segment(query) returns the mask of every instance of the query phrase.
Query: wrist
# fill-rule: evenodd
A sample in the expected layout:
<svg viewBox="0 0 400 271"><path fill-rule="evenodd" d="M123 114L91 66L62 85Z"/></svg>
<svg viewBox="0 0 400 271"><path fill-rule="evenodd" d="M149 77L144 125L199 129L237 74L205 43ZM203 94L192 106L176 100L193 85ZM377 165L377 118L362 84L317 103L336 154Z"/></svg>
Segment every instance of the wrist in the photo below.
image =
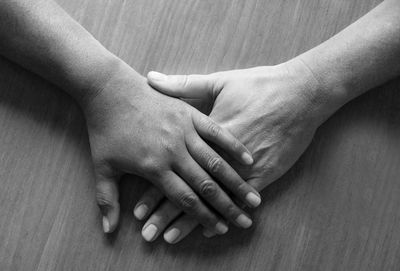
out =
<svg viewBox="0 0 400 271"><path fill-rule="evenodd" d="M349 100L347 93L348 93L345 87L337 83L333 80L329 80L329 76L318 70L313 68L306 60L300 56L281 64L293 78L293 80L296 84L298 89L303 97L308 100L314 115L318 116L321 122L325 120L342 106Z"/></svg>
<svg viewBox="0 0 400 271"><path fill-rule="evenodd" d="M131 67L123 61L120 60L115 63L109 65L114 67L98 78L99 80L92 83L91 88L79 102L85 116L88 126L95 127L107 127L116 121L115 116L121 115L123 117L127 113L131 114L133 110L137 110L140 106L140 102L144 100L151 92L147 91L143 91L147 85L145 78L139 74Z"/></svg>
<svg viewBox="0 0 400 271"><path fill-rule="evenodd" d="M87 69L87 73L81 76L83 79L74 86L70 93L79 104L84 111L97 96L105 89L109 81L111 81L114 77L118 75L125 64L122 60L115 56L110 53L109 54L105 54L97 61Z"/></svg>

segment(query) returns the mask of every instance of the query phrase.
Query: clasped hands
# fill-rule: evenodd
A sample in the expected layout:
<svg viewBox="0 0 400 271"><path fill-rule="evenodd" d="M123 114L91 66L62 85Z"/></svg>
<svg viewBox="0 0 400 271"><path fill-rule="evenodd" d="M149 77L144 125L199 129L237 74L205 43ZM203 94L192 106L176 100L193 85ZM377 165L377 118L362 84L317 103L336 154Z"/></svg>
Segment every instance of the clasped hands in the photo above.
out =
<svg viewBox="0 0 400 271"><path fill-rule="evenodd" d="M114 231L118 223L120 212L117 181L125 173L135 174L149 180L153 186L143 194L134 210L137 219L147 219L142 230L143 237L148 241L155 240L162 232L167 243L175 243L181 240L199 224L203 227L205 236L227 233L229 224L244 228L249 228L253 222L243 207L257 207L261 202L259 191L278 178L293 165L310 143L317 127L344 104L368 90L400 75L400 39L399 0L385 0L367 14L322 44L282 64L221 72L205 75L166 75L150 72L147 80L102 45L53 1L16 0L12 1L0 1L0 17L1 55L57 85L73 97L83 109L87 124L96 181L97 202L103 215L103 228L106 233Z"/></svg>
<svg viewBox="0 0 400 271"><path fill-rule="evenodd" d="M122 65L90 100L84 108L87 122L97 184L97 201L103 215L103 228L105 232L112 232L118 224L119 210L117 181L124 172L144 177L153 185L138 202L134 210L135 218L147 220L141 233L146 241L154 241L162 232L167 243L175 243L186 237L199 223L204 229L203 234L208 237L228 232L228 222L238 227L247 228L252 225L252 220L244 210L244 206L257 207L261 201L259 191L278 178L292 166L309 144L316 129L329 114L326 103L331 102L322 93L318 82L300 61L294 60L275 66L220 72L207 75L166 75L150 71L147 81L127 65Z"/></svg>

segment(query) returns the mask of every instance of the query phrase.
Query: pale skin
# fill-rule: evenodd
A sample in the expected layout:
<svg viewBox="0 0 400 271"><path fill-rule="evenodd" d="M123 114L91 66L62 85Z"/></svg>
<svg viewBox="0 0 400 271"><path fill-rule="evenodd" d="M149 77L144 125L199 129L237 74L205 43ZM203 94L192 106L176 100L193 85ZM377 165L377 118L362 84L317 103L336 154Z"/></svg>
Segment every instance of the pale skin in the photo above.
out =
<svg viewBox="0 0 400 271"><path fill-rule="evenodd" d="M86 119L94 168L94 174L96 181L96 199L102 213L102 226L105 233L113 232L118 225L120 209L118 199L118 181L122 174L128 173L141 176L152 182L178 208L210 230L223 234L228 230L225 220L244 228L248 227L252 219L228 196L227 191L251 207L259 206L261 200L258 191L241 178L236 172L206 141L216 144L245 167L249 167L254 161L248 149L226 129L218 125L210 118L181 100L167 96L151 88L140 74L106 49L88 32L54 2L49 0L15 0L13 1L0 1L0 54L58 86L73 97L81 107ZM219 184L223 184L228 191L222 190Z"/></svg>
<svg viewBox="0 0 400 271"><path fill-rule="evenodd" d="M220 72L207 75L165 75L154 72L148 73L148 81L154 88L167 95L186 99L196 107L210 109L209 116L216 122L230 131L245 144L253 154L255 162L251 167L243 167L235 161L230 160L231 164L246 181L259 191L277 179L291 167L308 146L317 128L331 115L343 105L366 91L400 75L400 0L386 0L357 21L324 43L280 65L257 67L249 69ZM181 211L160 195L157 189L151 187L148 194L144 194L135 207L135 216L140 219L148 218L144 226L154 225L157 229L153 240L162 233L167 243L177 243L190 233L199 224L187 215L181 215ZM207 237L215 236L215 230L204 229L203 234Z"/></svg>

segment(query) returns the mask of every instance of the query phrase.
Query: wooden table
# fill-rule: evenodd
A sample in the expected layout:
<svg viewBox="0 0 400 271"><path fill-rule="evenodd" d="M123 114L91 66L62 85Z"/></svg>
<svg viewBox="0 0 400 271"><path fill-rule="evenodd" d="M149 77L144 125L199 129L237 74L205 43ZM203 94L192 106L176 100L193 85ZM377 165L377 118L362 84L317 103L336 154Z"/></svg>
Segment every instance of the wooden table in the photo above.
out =
<svg viewBox="0 0 400 271"><path fill-rule="evenodd" d="M144 181L129 177L122 181L122 223L118 232L107 238L102 233L99 213L94 198L94 181L84 120L78 107L68 96L36 76L1 58L0 68L0 270L188 270L192 271L284 270L400 270L400 79L370 92L342 108L319 129L310 147L295 166L286 175L263 192L264 204L253 214L257 223L250 231L231 229L228 235L207 240L197 231L181 243L171 246L160 240L150 244L145 242L140 235L141 224L132 217L132 208L145 187ZM226 69L276 64L289 59L329 38L378 4L378 0L157 0L59 0L60 4L108 48L143 74L155 70L171 73L206 73Z"/></svg>

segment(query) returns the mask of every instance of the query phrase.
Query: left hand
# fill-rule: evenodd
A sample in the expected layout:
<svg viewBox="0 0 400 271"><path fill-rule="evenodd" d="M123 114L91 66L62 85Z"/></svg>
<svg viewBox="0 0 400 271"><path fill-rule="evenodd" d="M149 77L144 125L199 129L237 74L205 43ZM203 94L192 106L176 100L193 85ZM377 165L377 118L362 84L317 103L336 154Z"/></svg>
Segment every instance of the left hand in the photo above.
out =
<svg viewBox="0 0 400 271"><path fill-rule="evenodd" d="M252 152L255 163L250 167L244 167L232 159L228 161L237 172L252 186L259 191L280 177L294 164L310 143L317 128L322 122L340 106L340 99L331 95L320 87L317 81L301 61L292 61L280 65L222 72L207 75L169 76L153 72L148 74L148 81L154 88L163 93L172 96L187 99L198 107L212 107L210 117L217 123L227 129L245 145ZM162 198L155 188L151 188L139 201L135 208L135 215L139 220L154 212L145 224L145 227L151 224L156 225L160 232L167 228L164 234L164 239L170 243L175 243L181 240L197 226L197 222L185 215L170 224L181 213L170 201L165 201L156 209ZM212 231L207 231L205 235L214 235Z"/></svg>
<svg viewBox="0 0 400 271"><path fill-rule="evenodd" d="M192 216L204 226L223 234L229 230L223 219L243 227L248 225L236 223L237 217L246 215L231 199L226 193L228 190L250 206L257 207L261 200L257 191L243 180L204 140L223 146L224 150L235 156L240 162L247 163L243 157L252 158L245 147L226 130L215 124L211 119L181 100L167 96L151 88L144 78L123 62L112 76L97 90L96 95L88 96L85 103L81 103L85 113L96 180L96 199L103 216L103 228L106 233L114 231L118 224L120 211L118 196L118 183L120 176L126 173L137 175L147 179L160 189L164 195L179 208ZM150 240L154 237L154 226L143 230L143 236ZM224 185L224 190L216 183L216 179Z"/></svg>

